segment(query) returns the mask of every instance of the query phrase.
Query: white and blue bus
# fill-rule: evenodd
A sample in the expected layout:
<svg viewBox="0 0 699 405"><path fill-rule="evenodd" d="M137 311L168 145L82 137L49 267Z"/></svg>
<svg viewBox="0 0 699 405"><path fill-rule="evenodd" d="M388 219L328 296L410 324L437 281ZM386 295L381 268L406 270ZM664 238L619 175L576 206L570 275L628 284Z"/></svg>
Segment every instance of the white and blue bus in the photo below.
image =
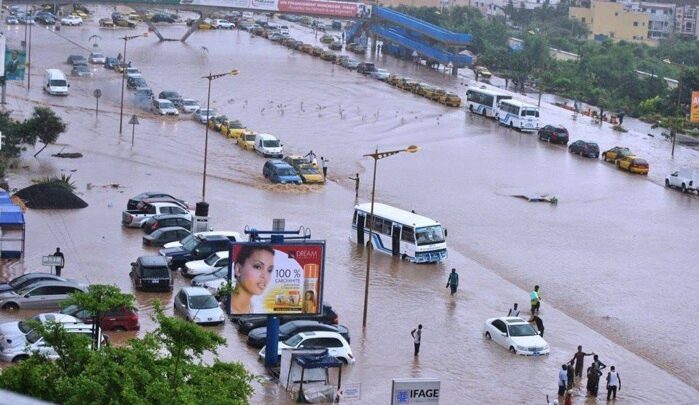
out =
<svg viewBox="0 0 699 405"><path fill-rule="evenodd" d="M368 245L370 239L374 248L381 252L400 257L418 263L434 263L439 262L447 258L446 231L439 222L414 213L378 203L374 204L373 232L369 229L371 222L371 203L363 203L355 206L352 224L351 240L357 244Z"/></svg>
<svg viewBox="0 0 699 405"><path fill-rule="evenodd" d="M497 119L501 125L504 125L524 131L537 131L539 128L539 111L538 107L519 101L509 99L511 100L503 100L499 102L496 114Z"/></svg>
<svg viewBox="0 0 699 405"><path fill-rule="evenodd" d="M467 101L469 112L476 113L491 118L495 118L496 110L499 102L503 100L512 99L512 96L492 90L488 90L484 88L476 88L467 90Z"/></svg>

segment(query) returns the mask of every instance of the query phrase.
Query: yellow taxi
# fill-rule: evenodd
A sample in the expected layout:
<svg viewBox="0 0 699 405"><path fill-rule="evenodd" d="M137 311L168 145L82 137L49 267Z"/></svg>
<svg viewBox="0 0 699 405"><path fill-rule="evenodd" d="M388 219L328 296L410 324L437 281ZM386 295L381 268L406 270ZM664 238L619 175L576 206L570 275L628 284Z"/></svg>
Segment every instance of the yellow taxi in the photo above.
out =
<svg viewBox="0 0 699 405"><path fill-rule="evenodd" d="M391 84L389 85L397 86L397 85L401 79L401 77L397 75L393 74L390 74L386 81L386 83Z"/></svg>
<svg viewBox="0 0 699 405"><path fill-rule="evenodd" d="M140 14L136 13L131 13L128 15L128 19L134 21L142 22L143 21L143 17Z"/></svg>
<svg viewBox="0 0 699 405"><path fill-rule="evenodd" d="M236 139L240 137L247 129L237 120L232 120L222 125L220 131L222 134L230 138L234 138Z"/></svg>
<svg viewBox="0 0 699 405"><path fill-rule="evenodd" d="M334 52L328 51L324 51L320 56L320 58L327 61L336 62L336 58L337 56Z"/></svg>
<svg viewBox="0 0 699 405"><path fill-rule="evenodd" d="M212 20L208 18L206 18L199 23L199 29L202 30L212 29Z"/></svg>
<svg viewBox="0 0 699 405"><path fill-rule="evenodd" d="M485 67L483 66L476 66L474 70L474 71L479 73L477 74L484 79L488 80L492 77L492 73Z"/></svg>
<svg viewBox="0 0 699 405"><path fill-rule="evenodd" d="M648 162L643 159L631 155L629 156L625 156L621 158L616 160L616 164L617 168L621 170L625 170L629 172L643 175L647 175L649 171L649 166Z"/></svg>
<svg viewBox="0 0 699 405"><path fill-rule="evenodd" d="M633 156L632 151L626 147L622 147L616 146L602 153L602 159L607 162L614 162L618 159L620 159L626 156Z"/></svg>
<svg viewBox="0 0 699 405"><path fill-rule="evenodd" d="M311 54L313 50L313 46L310 44L304 43L297 49L299 50L306 53Z"/></svg>
<svg viewBox="0 0 699 405"><path fill-rule="evenodd" d="M452 93L450 92L439 97L439 102L448 106L455 107L459 107L461 104L461 99L456 93Z"/></svg>
<svg viewBox="0 0 699 405"><path fill-rule="evenodd" d="M239 146L245 150L253 150L254 148L256 134L255 133L251 131L247 131L240 136L242 137L238 137L236 142Z"/></svg>
<svg viewBox="0 0 699 405"><path fill-rule="evenodd" d="M312 164L304 157L297 155L287 155L283 160L296 169L299 175L302 179L304 183L324 183L325 179L318 167Z"/></svg>
<svg viewBox="0 0 699 405"><path fill-rule="evenodd" d="M229 120L226 115L219 115L215 117L214 118L214 119L208 121L209 128L213 129L220 132L223 125L227 125L229 124Z"/></svg>
<svg viewBox="0 0 699 405"><path fill-rule="evenodd" d="M87 19L90 17L89 14L81 10L74 10L72 13L72 14L80 17L83 19Z"/></svg>
<svg viewBox="0 0 699 405"><path fill-rule="evenodd" d="M437 88L432 91L429 98L434 101L438 101L439 103L440 98L446 95L447 92L443 89L439 88Z"/></svg>
<svg viewBox="0 0 699 405"><path fill-rule="evenodd" d="M411 91L412 92L415 87L418 83L418 82L410 78L403 78L398 82L397 87L407 91Z"/></svg>
<svg viewBox="0 0 699 405"><path fill-rule="evenodd" d="M319 56L323 54L324 50L322 47L316 46L311 49L311 54L314 56Z"/></svg>
<svg viewBox="0 0 699 405"><path fill-rule="evenodd" d="M427 94L434 90L434 87L426 83L418 83L413 91L417 94L424 97L427 97Z"/></svg>

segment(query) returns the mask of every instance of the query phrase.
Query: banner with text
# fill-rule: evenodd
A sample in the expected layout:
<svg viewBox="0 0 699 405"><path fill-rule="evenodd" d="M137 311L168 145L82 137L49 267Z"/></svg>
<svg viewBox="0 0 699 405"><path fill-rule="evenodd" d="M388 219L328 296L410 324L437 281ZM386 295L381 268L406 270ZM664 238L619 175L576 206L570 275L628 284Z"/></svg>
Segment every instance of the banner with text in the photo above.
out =
<svg viewBox="0 0 699 405"><path fill-rule="evenodd" d="M690 114L690 122L695 123L699 123L699 91L692 91L691 105Z"/></svg>
<svg viewBox="0 0 699 405"><path fill-rule="evenodd" d="M234 243L231 249L230 276L235 286L229 301L229 313L238 315L249 314L272 315L295 314L319 314L322 309L322 297L324 277L324 241L303 243L266 244L262 243Z"/></svg>
<svg viewBox="0 0 699 405"><path fill-rule="evenodd" d="M26 58L24 49L15 49L5 48L4 73L7 81L12 80L20 81L24 80L25 68L25 64Z"/></svg>
<svg viewBox="0 0 699 405"><path fill-rule="evenodd" d="M372 11L371 5L360 3L337 1L309 0L180 0L181 4L209 6L220 7L224 8L247 9L253 11L268 11L285 13L324 16L340 18L370 18Z"/></svg>

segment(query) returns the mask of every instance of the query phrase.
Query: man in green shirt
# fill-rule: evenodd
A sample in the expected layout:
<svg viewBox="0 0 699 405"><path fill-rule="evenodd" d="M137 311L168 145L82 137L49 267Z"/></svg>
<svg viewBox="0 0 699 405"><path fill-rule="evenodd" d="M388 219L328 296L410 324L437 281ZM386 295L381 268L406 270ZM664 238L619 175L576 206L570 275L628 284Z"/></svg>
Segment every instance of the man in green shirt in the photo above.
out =
<svg viewBox="0 0 699 405"><path fill-rule="evenodd" d="M448 281L446 286L447 288L451 288L451 294L452 296L456 293L458 285L459 279L458 273L456 273L455 268L453 268L449 276Z"/></svg>

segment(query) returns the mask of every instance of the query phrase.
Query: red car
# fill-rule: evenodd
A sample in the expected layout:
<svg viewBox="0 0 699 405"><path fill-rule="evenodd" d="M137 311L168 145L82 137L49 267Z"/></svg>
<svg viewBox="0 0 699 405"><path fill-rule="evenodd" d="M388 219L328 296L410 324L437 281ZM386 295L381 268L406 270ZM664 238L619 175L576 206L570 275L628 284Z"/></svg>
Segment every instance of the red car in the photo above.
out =
<svg viewBox="0 0 699 405"><path fill-rule="evenodd" d="M140 326L138 314L133 310L125 308L109 311L102 316L101 328L105 331L136 331L140 329ZM75 305L71 305L61 310L61 313L70 315L80 319L86 323L93 323L94 319L94 315L86 310L84 310Z"/></svg>

